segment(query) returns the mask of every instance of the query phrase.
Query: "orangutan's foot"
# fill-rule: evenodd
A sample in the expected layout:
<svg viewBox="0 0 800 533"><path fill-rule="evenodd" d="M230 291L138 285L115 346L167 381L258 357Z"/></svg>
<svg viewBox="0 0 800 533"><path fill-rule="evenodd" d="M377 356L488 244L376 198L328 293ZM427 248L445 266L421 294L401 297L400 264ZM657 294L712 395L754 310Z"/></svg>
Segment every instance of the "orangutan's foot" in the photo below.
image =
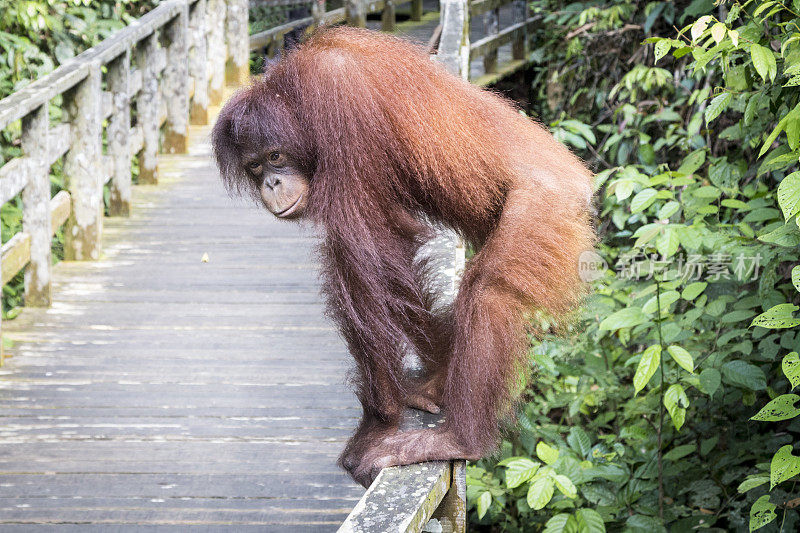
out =
<svg viewBox="0 0 800 533"><path fill-rule="evenodd" d="M438 429L439 430L417 430L405 432L398 432L385 436L362 454L357 464L352 468L345 467L354 479L365 487L369 487L382 469L391 466L411 464L428 461L458 459L476 460L482 457L481 452L457 445L455 435L450 431Z"/></svg>

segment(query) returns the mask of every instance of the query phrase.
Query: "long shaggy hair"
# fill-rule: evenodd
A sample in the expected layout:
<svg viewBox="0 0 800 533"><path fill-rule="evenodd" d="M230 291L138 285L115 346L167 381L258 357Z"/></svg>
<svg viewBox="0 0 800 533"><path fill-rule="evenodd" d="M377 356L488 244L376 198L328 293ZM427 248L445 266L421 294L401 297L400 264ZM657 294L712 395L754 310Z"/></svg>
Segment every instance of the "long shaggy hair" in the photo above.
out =
<svg viewBox="0 0 800 533"><path fill-rule="evenodd" d="M582 162L538 124L521 114L508 100L458 79L427 55L423 49L395 37L359 29L335 28L321 31L276 63L270 64L262 77L234 97L221 114L213 133L214 151L226 184L233 192L256 193L258 185L245 173L240 160L241 147L255 139L266 145L278 145L296 160L310 179L306 216L324 228L323 273L329 312L339 325L359 366L358 394L367 415L391 423L400 415L405 388L402 378L402 347L415 346L425 362L444 366L442 403L449 409L445 430L453 432L461 445L484 454L496 444L499 419L510 411L521 370L527 366L526 316L535 309L559 318L571 312L583 290L578 275L578 255L593 246L594 233L587 214L592 192L591 175ZM425 219L452 228L479 251L469 262L453 307L441 312L434 311L434 294L426 266L415 257L421 245L432 236Z"/></svg>

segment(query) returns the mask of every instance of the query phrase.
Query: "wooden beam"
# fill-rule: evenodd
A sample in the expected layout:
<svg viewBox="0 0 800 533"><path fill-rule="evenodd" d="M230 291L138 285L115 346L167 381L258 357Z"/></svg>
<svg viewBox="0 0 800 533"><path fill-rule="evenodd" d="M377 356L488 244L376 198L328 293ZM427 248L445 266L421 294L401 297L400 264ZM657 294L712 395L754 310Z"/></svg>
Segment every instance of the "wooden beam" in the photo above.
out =
<svg viewBox="0 0 800 533"><path fill-rule="evenodd" d="M513 41L520 34L524 34L526 29L533 26L539 19L532 17L527 20L505 28L496 35L490 35L471 44L470 49L472 57L478 57L483 56L505 44Z"/></svg>
<svg viewBox="0 0 800 533"><path fill-rule="evenodd" d="M19 232L12 237L7 243L2 246L2 275L1 277L3 286L7 283L26 266L30 259L30 247L31 239L29 234L24 232Z"/></svg>

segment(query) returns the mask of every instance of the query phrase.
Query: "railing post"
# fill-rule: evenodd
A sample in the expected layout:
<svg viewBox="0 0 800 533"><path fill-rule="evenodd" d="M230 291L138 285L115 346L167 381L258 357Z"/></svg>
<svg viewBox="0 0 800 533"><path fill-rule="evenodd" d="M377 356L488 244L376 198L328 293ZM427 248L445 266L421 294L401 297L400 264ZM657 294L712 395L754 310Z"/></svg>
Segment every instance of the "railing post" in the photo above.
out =
<svg viewBox="0 0 800 533"><path fill-rule="evenodd" d="M447 493L437 508L430 518L437 520L441 533L466 533L466 461L460 460L453 460L451 466L452 470L451 477L451 484Z"/></svg>
<svg viewBox="0 0 800 533"><path fill-rule="evenodd" d="M437 58L454 74L468 81L470 73L469 10L468 0L440 0L440 5L442 25L442 31Z"/></svg>
<svg viewBox="0 0 800 533"><path fill-rule="evenodd" d="M484 14L484 28L487 35L497 35L499 32L499 25L500 11L498 7L489 11ZM486 54L483 59L485 73L495 73L497 69L498 50L494 49Z"/></svg>
<svg viewBox="0 0 800 533"><path fill-rule="evenodd" d="M226 82L230 85L238 86L245 85L249 78L249 47L248 0L228 0L226 18L226 40L228 48L228 60L226 64Z"/></svg>
<svg viewBox="0 0 800 533"><path fill-rule="evenodd" d="M64 94L64 109L70 121L70 146L64 161L64 173L66 184L72 199L72 207L65 230L65 260L97 260L100 254L103 216L102 185L102 167L99 163L101 156L102 123L101 118L101 79L100 64L96 62L91 63L88 76L76 86Z"/></svg>
<svg viewBox="0 0 800 533"><path fill-rule="evenodd" d="M206 8L207 18L209 22L207 35L208 49L209 89L209 104L218 105L222 103L225 81L225 66L227 55L225 40L225 30L223 21L226 17L226 5L224 0L208 0Z"/></svg>
<svg viewBox="0 0 800 533"><path fill-rule="evenodd" d="M46 307L51 304L51 258L50 187L48 156L48 125L49 121L48 104L44 103L22 119L21 145L25 156L30 158L31 164L28 183L22 192L23 210L23 230L30 235L30 261L25 270L25 306Z"/></svg>
<svg viewBox="0 0 800 533"><path fill-rule="evenodd" d="M396 29L396 12L395 5L393 0L386 0L384 4L382 15L382 31L387 32L394 32Z"/></svg>
<svg viewBox="0 0 800 533"><path fill-rule="evenodd" d="M190 124L203 125L208 124L209 85L208 50L206 19L206 0L198 0L190 6L189 19L191 42L189 53L189 72L193 82L194 89L191 103L190 118Z"/></svg>
<svg viewBox="0 0 800 533"><path fill-rule="evenodd" d="M512 47L512 51L513 59L520 60L526 58L528 53L528 43L529 43L527 26L525 27L521 33L520 37L513 42ZM518 22L522 22L527 21L529 14L529 5L527 0L515 0L513 4L515 19Z"/></svg>
<svg viewBox="0 0 800 533"><path fill-rule="evenodd" d="M273 37L269 43L267 50L267 57L271 59L276 57L280 55L281 51L284 47L284 35L279 35Z"/></svg>
<svg viewBox="0 0 800 533"><path fill-rule="evenodd" d="M158 49L158 34L155 32L138 43L136 50L136 59L137 67L141 72L142 82L136 105L138 122L141 126L143 143L139 158L139 184L154 184L158 183L157 158L159 143L159 119L158 114L160 102L159 91L159 84L156 60Z"/></svg>
<svg viewBox="0 0 800 533"><path fill-rule="evenodd" d="M112 111L107 128L107 134L108 152L112 159L113 167L110 190L109 215L114 216L129 216L130 212L131 189L130 118L130 51L129 49L107 65L107 87L112 96Z"/></svg>
<svg viewBox="0 0 800 533"><path fill-rule="evenodd" d="M366 27L366 5L365 0L347 0L346 8L347 24L351 26L360 27Z"/></svg>
<svg viewBox="0 0 800 533"><path fill-rule="evenodd" d="M189 105L188 39L188 6L184 3L183 8L177 16L165 26L165 35L168 41L166 49L166 64L163 76L164 81L163 94L166 103L167 117L164 140L162 150L166 153L185 153L187 144Z"/></svg>
<svg viewBox="0 0 800 533"><path fill-rule="evenodd" d="M411 7L411 20L416 21L421 21L423 14L423 0L412 0Z"/></svg>
<svg viewBox="0 0 800 533"><path fill-rule="evenodd" d="M312 17L314 21L313 25L314 29L319 28L322 24L322 20L324 15L326 11L326 0L315 0L312 4Z"/></svg>

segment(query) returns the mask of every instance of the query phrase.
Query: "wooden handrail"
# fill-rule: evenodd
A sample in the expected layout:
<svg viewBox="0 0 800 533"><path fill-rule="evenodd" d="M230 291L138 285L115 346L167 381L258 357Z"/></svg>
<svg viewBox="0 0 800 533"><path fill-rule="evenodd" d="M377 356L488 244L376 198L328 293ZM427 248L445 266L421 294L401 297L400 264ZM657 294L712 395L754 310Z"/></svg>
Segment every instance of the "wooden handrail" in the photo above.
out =
<svg viewBox="0 0 800 533"><path fill-rule="evenodd" d="M0 166L0 205L22 195L22 230L3 245L0 263L3 285L25 267L25 305L49 307L51 299L51 237L65 223L65 259L82 260L99 258L102 233L103 185L110 181L110 215L129 215L133 157L138 155L139 183L155 183L158 177L158 152L179 153L185 151L189 123L206 124L209 104L220 104L224 83L241 83L249 76L247 28L248 0L166 0L139 19L25 87L0 100L0 129L6 129L20 119L22 155ZM67 189L50 198L50 167L62 157ZM50 125L49 101L61 95L63 114L61 123ZM131 127L132 104L135 103L137 126ZM103 154L103 139L108 143ZM164 141L160 141L162 124Z"/></svg>

